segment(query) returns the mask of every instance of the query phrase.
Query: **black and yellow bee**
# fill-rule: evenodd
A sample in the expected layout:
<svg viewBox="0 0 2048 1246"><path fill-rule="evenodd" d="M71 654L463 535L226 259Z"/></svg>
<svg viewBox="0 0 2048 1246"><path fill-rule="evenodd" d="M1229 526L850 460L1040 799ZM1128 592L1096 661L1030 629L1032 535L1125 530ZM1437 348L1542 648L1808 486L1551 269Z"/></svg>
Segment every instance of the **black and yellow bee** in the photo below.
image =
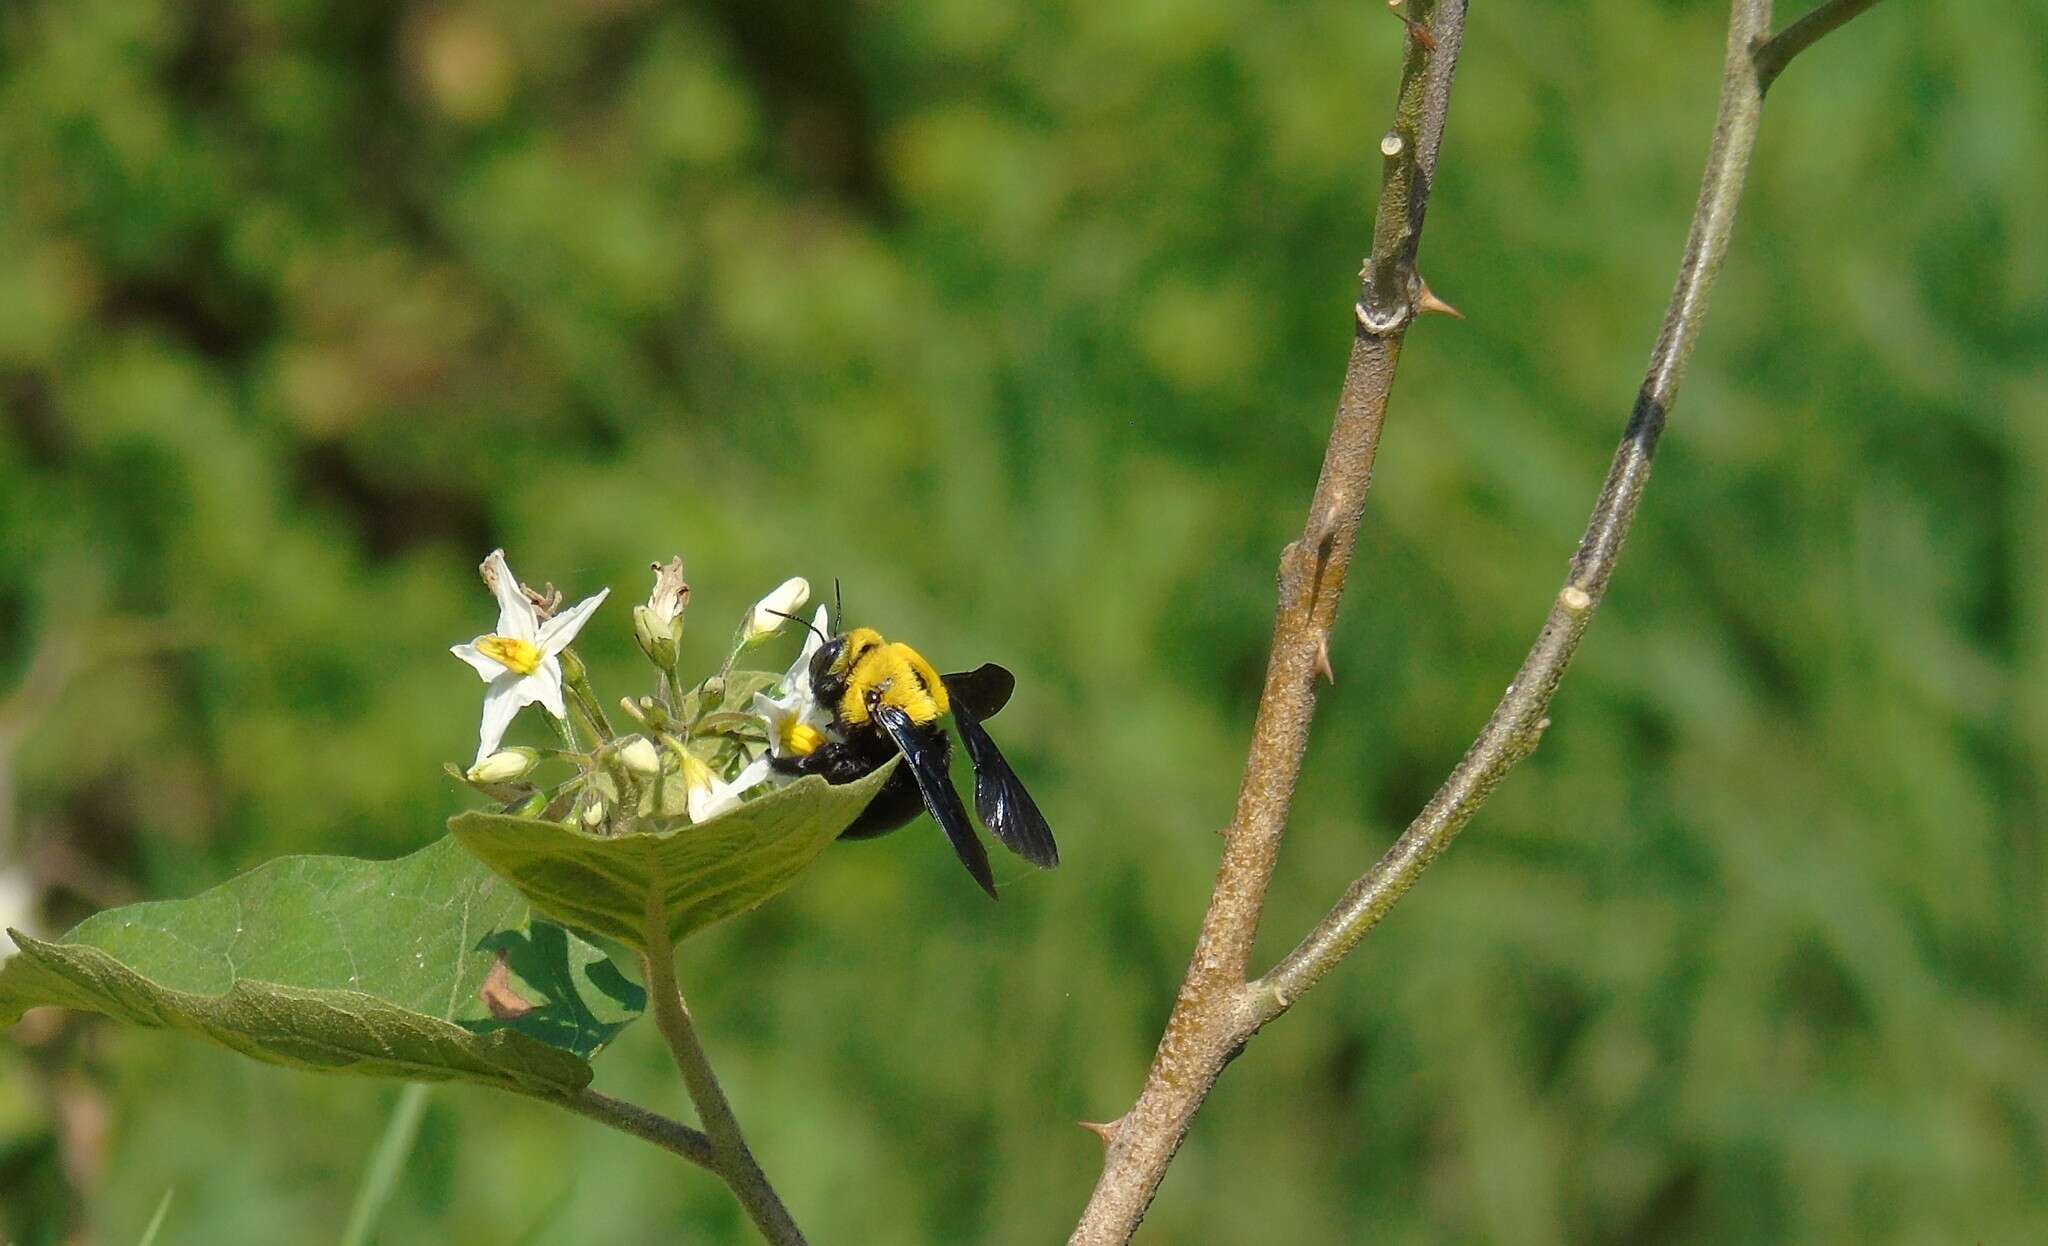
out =
<svg viewBox="0 0 2048 1246"><path fill-rule="evenodd" d="M833 714L832 732L802 756L779 758L773 764L788 773L822 775L831 783L854 782L900 754L904 762L842 838L871 838L898 829L928 810L975 881L993 898L997 891L986 850L971 828L963 802L950 777L951 739L943 723L949 716L960 735L975 772L976 812L997 840L1028 861L1045 869L1058 865L1058 850L1046 820L982 724L1007 704L1016 684L1011 672L992 662L972 671L941 676L919 652L902 642L888 642L873 628L857 628L825 640L811 658L808 674L817 703Z"/></svg>

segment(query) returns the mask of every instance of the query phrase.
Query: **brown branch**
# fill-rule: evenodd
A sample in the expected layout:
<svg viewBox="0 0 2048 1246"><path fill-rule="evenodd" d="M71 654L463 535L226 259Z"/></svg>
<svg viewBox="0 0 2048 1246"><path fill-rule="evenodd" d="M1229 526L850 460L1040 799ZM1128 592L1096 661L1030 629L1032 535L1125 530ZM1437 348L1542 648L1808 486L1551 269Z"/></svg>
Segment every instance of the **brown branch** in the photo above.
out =
<svg viewBox="0 0 2048 1246"><path fill-rule="evenodd" d="M1429 37L1419 39L1410 28L1393 126L1379 143L1384 167L1372 252L1363 269L1353 348L1320 478L1302 537L1282 551L1273 646L1237 807L1197 946L1141 1094L1129 1112L1109 1129L1104 1171L1072 1239L1076 1243L1123 1242L1135 1231L1207 1091L1250 1031L1245 982L1257 928L1308 738L1316 697L1316 681L1350 565L1404 334L1424 304L1415 262L1462 38L1466 0L1417 1L1412 12Z"/></svg>
<svg viewBox="0 0 2048 1246"><path fill-rule="evenodd" d="M1549 723L1547 708L1606 589L1647 483L1650 465L1704 321L1709 293L1725 256L1761 117L1764 88L1794 55L1877 0L1833 0L1769 41L1772 0L1734 0L1714 137L1676 287L1620 446L1566 579L1532 650L1485 728L1440 791L1369 874L1357 881L1311 934L1263 978L1247 984L1245 976L1314 713L1317 671L1328 671L1327 641L1351 558L1400 345L1416 313L1440 305L1417 275L1414 263L1462 36L1465 0L1442 0L1425 14L1426 36L1412 27L1394 126L1380 143L1386 165L1372 251L1364 272L1351 361L1304 538L1283 552L1273 649L1236 812L1197 946L1146 1081L1134 1108L1116 1122L1095 1127L1107 1145L1104 1171L1072 1239L1074 1243L1124 1242L1135 1231L1200 1106L1222 1070L1263 1025L1283 1013L1352 949L1464 827L1513 766L1533 751Z"/></svg>
<svg viewBox="0 0 2048 1246"><path fill-rule="evenodd" d="M1759 92L1766 92L1792 59L1823 37L1877 4L1880 0L1828 0L1756 48L1754 56Z"/></svg>
<svg viewBox="0 0 2048 1246"><path fill-rule="evenodd" d="M1283 1013L1354 947L1454 838L1513 766L1534 751L1547 724L1547 708L1604 592L1647 482L1653 455L1704 319L1708 294L1726 252L1761 113L1762 93L1751 51L1769 28L1771 0L1735 0L1727 48L1719 117L1679 276L1630 419L1564 584L1531 651L1478 738L1427 806L1371 871L1354 883L1320 924L1261 980L1255 1003L1261 1024Z"/></svg>
<svg viewBox="0 0 2048 1246"><path fill-rule="evenodd" d="M1766 54L1783 47L1773 59L1776 67L1877 0L1837 0L1765 42L1771 18L1769 0L1736 0L1724 65L1719 116L1679 276L1630 419L1568 575L1534 646L1480 735L1438 792L1371 871L1354 883L1320 924L1259 982L1255 1002L1261 1025L1287 1010L1364 937L1464 827L1511 768L1534 751L1546 727L1548 706L1606 589L1649 477L1652 458L1704 322L1709 292L1727 252L1739 199L1762 116Z"/></svg>

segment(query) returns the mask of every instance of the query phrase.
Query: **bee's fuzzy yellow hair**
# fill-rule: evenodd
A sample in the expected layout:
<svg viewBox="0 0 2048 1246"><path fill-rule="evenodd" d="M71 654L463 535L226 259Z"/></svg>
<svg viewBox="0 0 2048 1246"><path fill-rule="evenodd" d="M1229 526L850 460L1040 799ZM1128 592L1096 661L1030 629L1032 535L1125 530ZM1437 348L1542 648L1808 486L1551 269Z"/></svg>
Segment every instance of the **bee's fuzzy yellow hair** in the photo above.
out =
<svg viewBox="0 0 2048 1246"><path fill-rule="evenodd" d="M925 726L950 712L949 698L940 675L922 655L906 644L886 641L872 628L857 628L848 633L843 654L837 666L846 674L847 686L837 709L842 724L853 726L869 722L869 697L878 693L882 702L903 710L913 722Z"/></svg>

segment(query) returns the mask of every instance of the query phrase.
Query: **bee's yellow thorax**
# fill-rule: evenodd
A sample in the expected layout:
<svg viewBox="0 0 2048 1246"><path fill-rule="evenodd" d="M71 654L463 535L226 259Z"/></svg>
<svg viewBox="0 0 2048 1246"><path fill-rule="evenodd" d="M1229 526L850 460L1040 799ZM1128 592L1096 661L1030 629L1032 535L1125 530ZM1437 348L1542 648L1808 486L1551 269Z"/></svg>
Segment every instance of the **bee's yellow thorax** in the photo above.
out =
<svg viewBox="0 0 2048 1246"><path fill-rule="evenodd" d="M941 678L928 661L912 647L899 642L887 642L874 629L860 628L849 631L842 661L848 684L837 713L845 725L859 725L870 721L868 705L871 695L904 711L916 724L929 724L949 712L949 699Z"/></svg>

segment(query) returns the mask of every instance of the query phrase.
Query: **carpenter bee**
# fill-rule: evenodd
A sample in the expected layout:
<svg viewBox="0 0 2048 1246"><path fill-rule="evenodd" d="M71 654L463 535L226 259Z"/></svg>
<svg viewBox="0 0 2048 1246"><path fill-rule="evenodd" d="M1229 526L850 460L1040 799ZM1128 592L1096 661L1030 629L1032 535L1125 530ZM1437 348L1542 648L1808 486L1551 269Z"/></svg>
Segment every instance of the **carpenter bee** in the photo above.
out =
<svg viewBox="0 0 2048 1246"><path fill-rule="evenodd" d="M898 829L928 810L975 881L994 899L996 888L987 852L974 831L948 771L953 749L943 720L952 718L975 771L975 805L982 822L998 841L1037 867L1056 867L1058 850L1046 820L982 723L1007 704L1016 683L1010 671L992 662L971 671L941 676L919 652L902 642L889 642L871 628L856 628L822 640L806 671L816 703L832 717L831 732L817 734L800 755L776 758L772 764L786 773L821 775L834 784L856 781L900 755L904 761L842 838L872 838Z"/></svg>

